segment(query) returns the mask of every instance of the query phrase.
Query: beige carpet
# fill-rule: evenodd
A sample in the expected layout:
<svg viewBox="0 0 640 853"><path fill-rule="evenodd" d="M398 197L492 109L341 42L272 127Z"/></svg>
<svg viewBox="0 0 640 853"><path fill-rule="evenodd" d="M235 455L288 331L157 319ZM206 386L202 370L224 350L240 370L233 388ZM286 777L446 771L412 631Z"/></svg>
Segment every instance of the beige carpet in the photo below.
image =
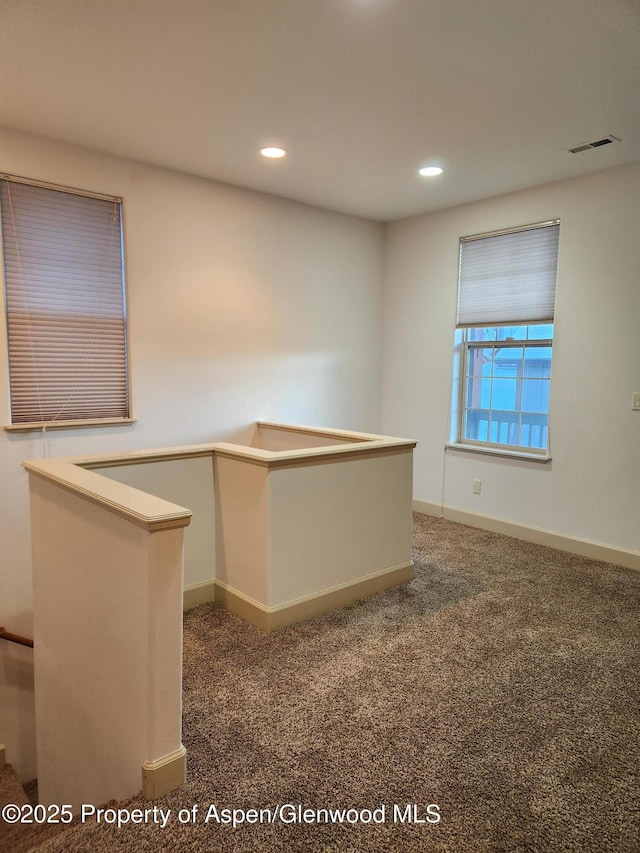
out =
<svg viewBox="0 0 640 853"><path fill-rule="evenodd" d="M187 787L155 804L172 812L167 828L83 826L45 844L43 851L219 851L383 853L387 851L581 851L640 852L640 637L640 574L426 516L415 516L416 578L411 584L303 624L267 636L216 606L203 605L185 615L184 738L189 764ZM297 803L313 811L330 808L385 810L385 824L268 823L231 826L202 821L210 804L219 808L263 809ZM416 816L426 821L429 804L439 805L439 823L394 823L410 804L416 804ZM197 805L200 811L196 825L179 825L177 811Z"/></svg>
<svg viewBox="0 0 640 853"><path fill-rule="evenodd" d="M13 823L6 821L0 816L0 853L23 853L34 848L60 833L65 828L55 824L39 823L33 822L33 814L31 808L37 801L35 796L36 792L34 783L27 785L27 792L20 783L11 765L6 764L0 768L0 808L8 807L18 807L25 818L30 819L30 823L17 822Z"/></svg>

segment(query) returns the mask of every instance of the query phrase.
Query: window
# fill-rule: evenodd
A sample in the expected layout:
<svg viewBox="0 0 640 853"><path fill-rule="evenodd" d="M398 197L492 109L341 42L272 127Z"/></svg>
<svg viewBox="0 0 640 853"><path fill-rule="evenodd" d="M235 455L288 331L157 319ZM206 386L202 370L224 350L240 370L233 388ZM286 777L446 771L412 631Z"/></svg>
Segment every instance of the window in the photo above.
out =
<svg viewBox="0 0 640 853"><path fill-rule="evenodd" d="M12 426L6 429L44 428L130 422L121 212L121 199L30 182L10 176L2 176L0 200Z"/></svg>
<svg viewBox="0 0 640 853"><path fill-rule="evenodd" d="M559 223L554 221L496 233L462 238L460 244L460 259L456 345L459 362L454 399L455 444L476 449L488 449L549 457L549 404Z"/></svg>

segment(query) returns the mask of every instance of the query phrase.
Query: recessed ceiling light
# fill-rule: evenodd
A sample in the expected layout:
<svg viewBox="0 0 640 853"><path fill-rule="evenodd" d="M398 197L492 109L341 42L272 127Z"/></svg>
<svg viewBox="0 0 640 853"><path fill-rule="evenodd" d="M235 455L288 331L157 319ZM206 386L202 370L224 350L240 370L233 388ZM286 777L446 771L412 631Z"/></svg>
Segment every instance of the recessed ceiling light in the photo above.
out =
<svg viewBox="0 0 640 853"><path fill-rule="evenodd" d="M431 176L436 176L442 174L443 170L441 167L435 166L422 167L424 168L419 169L419 175L424 176L430 177Z"/></svg>
<svg viewBox="0 0 640 853"><path fill-rule="evenodd" d="M287 154L286 150L278 147L265 147L260 150L260 153L266 158L272 159L276 159L283 158Z"/></svg>

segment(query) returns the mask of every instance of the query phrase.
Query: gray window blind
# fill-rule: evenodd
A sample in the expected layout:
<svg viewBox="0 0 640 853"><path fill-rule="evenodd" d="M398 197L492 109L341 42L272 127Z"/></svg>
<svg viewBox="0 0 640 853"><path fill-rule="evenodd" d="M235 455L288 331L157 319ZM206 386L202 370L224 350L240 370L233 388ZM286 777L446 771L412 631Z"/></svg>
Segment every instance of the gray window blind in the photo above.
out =
<svg viewBox="0 0 640 853"><path fill-rule="evenodd" d="M12 423L58 423L66 421L125 418L129 417L124 286L120 199L90 196L4 178L1 183L1 204Z"/></svg>
<svg viewBox="0 0 640 853"><path fill-rule="evenodd" d="M496 233L461 238L460 250L457 327L523 324L553 321L554 313L559 231L559 221L550 222Z"/></svg>

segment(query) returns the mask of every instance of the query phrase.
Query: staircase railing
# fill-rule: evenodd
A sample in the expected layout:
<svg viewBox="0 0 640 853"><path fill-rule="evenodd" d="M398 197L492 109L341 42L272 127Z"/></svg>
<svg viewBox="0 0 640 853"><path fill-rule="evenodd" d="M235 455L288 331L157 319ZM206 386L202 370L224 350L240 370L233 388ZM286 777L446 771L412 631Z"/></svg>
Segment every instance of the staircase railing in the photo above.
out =
<svg viewBox="0 0 640 853"><path fill-rule="evenodd" d="M6 631L4 627L0 627L0 639L2 639L32 648L33 648L33 640L22 636L11 633Z"/></svg>

